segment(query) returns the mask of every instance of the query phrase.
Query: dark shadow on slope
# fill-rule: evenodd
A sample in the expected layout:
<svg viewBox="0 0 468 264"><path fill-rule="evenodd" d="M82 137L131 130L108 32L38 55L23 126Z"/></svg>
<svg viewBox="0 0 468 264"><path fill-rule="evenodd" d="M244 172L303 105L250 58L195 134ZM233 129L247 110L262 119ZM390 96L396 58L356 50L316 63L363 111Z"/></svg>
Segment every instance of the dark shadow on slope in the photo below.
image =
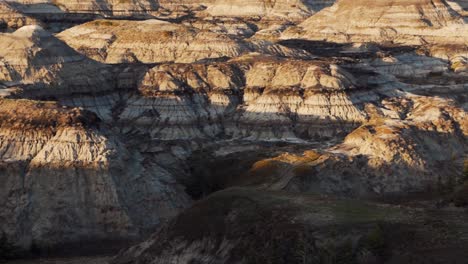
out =
<svg viewBox="0 0 468 264"><path fill-rule="evenodd" d="M435 216L424 211L353 200L346 200L323 196L277 192L244 188L231 188L214 194L194 204L192 208L186 210L155 234L149 241L149 247L138 245L126 251L121 252L111 263L115 264L146 263L171 260L181 256L190 256L189 263L202 263L217 260L223 263L244 263L248 264L263 263L281 264L326 263L413 263L417 264L428 263L432 260L443 261L435 263L464 263L468 253L464 248L468 246L468 242L455 234L467 228L467 222L460 222L456 216ZM448 224L455 219L456 225ZM441 240L434 242L434 236ZM171 245L178 244L177 250ZM142 254L135 254L142 249Z"/></svg>
<svg viewBox="0 0 468 264"><path fill-rule="evenodd" d="M362 44L367 47L362 50L352 50L354 43L339 43L323 41L315 41L299 39L291 39L287 40L282 40L277 43L290 48L302 49L316 56L325 58L338 57L359 59L377 57L377 51L395 54L415 51L419 47L415 46L407 46L397 45L390 43L386 44L368 43Z"/></svg>
<svg viewBox="0 0 468 264"><path fill-rule="evenodd" d="M241 184L245 185L247 181L251 183L256 181L261 183L264 179L260 174L258 170L254 173L249 171L257 162L280 155L284 153L293 153L300 155L305 151L314 148L323 147L327 142L304 142L300 143L286 142L251 142L240 140L236 140L238 141L222 143L193 152L187 162L190 170L191 178L183 180L187 193L197 200L202 198L214 192L233 186ZM270 168L267 172L264 168L265 173L264 177L274 177L267 173L274 173L274 168ZM230 149L234 149L232 153L224 155L216 153L225 150L229 151Z"/></svg>

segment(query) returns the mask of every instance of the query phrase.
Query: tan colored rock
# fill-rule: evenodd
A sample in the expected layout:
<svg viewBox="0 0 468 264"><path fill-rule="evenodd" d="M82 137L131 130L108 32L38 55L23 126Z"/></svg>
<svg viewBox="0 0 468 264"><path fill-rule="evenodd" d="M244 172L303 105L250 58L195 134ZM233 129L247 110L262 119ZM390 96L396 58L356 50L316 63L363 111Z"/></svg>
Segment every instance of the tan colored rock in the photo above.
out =
<svg viewBox="0 0 468 264"><path fill-rule="evenodd" d="M298 27L287 30L281 38L298 38L314 40L325 40L335 42L392 42L404 44L417 44L434 43L467 44L468 27L461 17L451 9L445 0L432 1L428 0L398 0L389 2L385 0L379 0L375 1L367 0L354 1L350 0L340 0L331 7L325 9L301 23Z"/></svg>
<svg viewBox="0 0 468 264"><path fill-rule="evenodd" d="M466 0L448 0L447 2L451 7L452 8L463 16L466 17L468 17L468 1Z"/></svg>
<svg viewBox="0 0 468 264"><path fill-rule="evenodd" d="M228 1L216 0L211 3L206 4L208 8L207 8L206 12L214 16L255 16L266 17L270 16L282 17L290 19L300 19L309 15L319 10L332 4L335 1L325 0L313 0L305 1L301 0L287 1L283 0L277 1L253 0L234 0Z"/></svg>
<svg viewBox="0 0 468 264"><path fill-rule="evenodd" d="M75 0L71 1L61 0L7 0L8 2L19 5L24 10L29 13L41 13L45 14L50 13L55 13L61 11L67 13L86 13L88 14L93 13L108 16L128 16L149 15L158 10L159 6L158 1L154 0Z"/></svg>
<svg viewBox="0 0 468 264"><path fill-rule="evenodd" d="M400 100L393 98L383 101L386 111L369 108L365 110L372 116L369 121L346 136L343 143L313 155L305 152L303 156L289 155L282 155L275 158L262 161L264 165L270 164L272 177L262 177L261 171L252 166L251 179L245 177L243 184L255 183L266 189L329 193L347 196L363 196L367 197L401 195L453 187L462 177L464 153L467 146L468 125L466 112L446 100L416 96ZM389 111L404 111L408 115L402 120L394 117L399 115L388 115ZM283 164L282 166L272 166L273 162Z"/></svg>
<svg viewBox="0 0 468 264"><path fill-rule="evenodd" d="M378 93L386 94L396 85L394 81L387 80L382 76L376 75L377 82L365 74L354 76L338 65L302 60L292 60L261 56L247 56L222 63L188 64L173 64L156 66L146 74L139 88L141 95L132 96L127 102L126 107L119 116L120 123L142 132L148 131L153 138L166 139L186 139L224 137L240 139L244 138L267 140L299 140L297 138L330 137L356 127L367 119L367 114L364 110L365 104L379 101ZM373 90L366 89L366 85L375 85Z"/></svg>
<svg viewBox="0 0 468 264"><path fill-rule="evenodd" d="M150 14L153 12L158 10L159 6L158 1L154 0L97 0L77 1L61 0L57 0L53 3L58 6L63 10L70 12L83 12L100 13L105 15L118 16L124 16L144 14Z"/></svg>
<svg viewBox="0 0 468 264"><path fill-rule="evenodd" d="M40 102L25 100L0 100L0 161L2 183L0 198L0 227L9 240L26 249L33 243L39 247L66 247L68 243L76 243L84 239L96 242L102 240L110 241L131 240L158 226L188 204L190 200L168 171L159 166L151 157L143 156L137 151L128 148L114 135L104 128L99 128L98 118L90 112L58 106L52 102Z"/></svg>
<svg viewBox="0 0 468 264"><path fill-rule="evenodd" d="M255 24L245 21L241 18L223 17L208 17L204 18L197 18L189 20L183 21L183 24L192 27L202 30L206 30L215 32L225 34L242 37L249 37L255 34L256 26Z"/></svg>
<svg viewBox="0 0 468 264"><path fill-rule="evenodd" d="M304 57L305 53L301 51L289 49L283 46L273 44L267 41L258 41L250 42L234 37L205 30L201 30L183 25L156 20L148 20L139 22L133 21L123 21L97 20L83 25L77 26L60 33L58 37L77 50L91 58L105 63L128 63L135 62L152 63L175 62L194 62L207 59L216 59L239 56L246 53L253 52Z"/></svg>
<svg viewBox="0 0 468 264"><path fill-rule="evenodd" d="M37 96L59 96L63 94L103 91L113 89L112 80L109 67L91 60L81 55L46 31L37 25L23 27L12 33L0 34L0 80L10 86L20 86L24 88L25 93Z"/></svg>
<svg viewBox="0 0 468 264"><path fill-rule="evenodd" d="M41 23L33 18L27 16L23 14L19 11L10 6L8 2L0 2L0 31L12 31L24 26L29 25L36 25Z"/></svg>
<svg viewBox="0 0 468 264"><path fill-rule="evenodd" d="M197 7L203 7L205 8L201 14L202 15L225 17L253 17L251 16L288 19L298 20L316 12L325 7L332 5L335 0L295 0L291 1L283 0L277 1L255 0L232 0L228 1L214 0L198 0L194 1L182 0L160 0L159 2L161 6L169 9L174 9L182 7L188 7L197 10Z"/></svg>

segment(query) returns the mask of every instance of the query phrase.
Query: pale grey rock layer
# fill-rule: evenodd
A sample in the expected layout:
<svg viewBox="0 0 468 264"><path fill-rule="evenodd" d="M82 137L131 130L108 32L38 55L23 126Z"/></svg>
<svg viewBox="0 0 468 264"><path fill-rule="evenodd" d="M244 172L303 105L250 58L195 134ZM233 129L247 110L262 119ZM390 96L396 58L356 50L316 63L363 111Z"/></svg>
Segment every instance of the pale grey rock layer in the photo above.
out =
<svg viewBox="0 0 468 264"><path fill-rule="evenodd" d="M75 14L97 14L109 17L135 17L144 18L155 17L171 13L175 14L179 13L186 14L190 12L194 12L200 16L233 17L266 17L270 19L291 20L300 20L324 8L333 4L335 0L299 0L289 1L283 0L279 1L251 0L247 1L243 0L228 1L212 0L199 0L195 1L181 0L125 0L84 0L79 1L75 0L36 0L32 1L18 0L8 0L6 1L21 7L26 13L55 13L59 12Z"/></svg>
<svg viewBox="0 0 468 264"><path fill-rule="evenodd" d="M436 218L438 223L449 220L451 230L456 232L443 232L447 229L429 227L427 218L434 219L433 211L399 205L381 204L356 200L343 200L321 195L303 195L295 193L264 191L253 188L231 188L213 194L182 213L147 240L120 253L109 262L113 264L198 263L196 262L237 264L252 263L303 263L307 261L319 263L324 260L333 259L337 255L347 263L356 262L367 263L388 261L422 263L438 258L442 262L457 254L453 259L463 260L466 255L467 238L459 235L467 227L463 217L459 217L459 213L446 210ZM385 257L363 242L377 232L383 237L391 237L383 240L386 246ZM429 252L422 250L428 244L437 249ZM449 252L443 250L451 247ZM211 225L205 225L208 220Z"/></svg>
<svg viewBox="0 0 468 264"><path fill-rule="evenodd" d="M384 0L373 1L361 0L363 1L340 0L332 6L321 11L303 22L296 28L289 29L283 34L282 38L301 38L313 40L325 40L337 42L380 42L391 41L403 44L415 44L436 43L441 44L445 43L466 45L468 33L468 27L458 13L453 10L445 0L432 1L428 0L396 1L389 2Z"/></svg>
<svg viewBox="0 0 468 264"><path fill-rule="evenodd" d="M448 101L419 96L412 96L402 101L392 99L384 101L384 112L377 109L370 121L346 136L344 142L327 150L315 160L309 161L299 158L293 159L277 158L293 165L296 174L279 185L269 185L292 190L299 190L307 192L327 192L337 194L364 196L396 195L427 190L434 190L455 184L462 179L464 152L466 151L468 126L466 111L453 105ZM402 105L410 113L402 120L395 118L398 114L392 111L401 111Z"/></svg>
<svg viewBox="0 0 468 264"><path fill-rule="evenodd" d="M143 155L133 148L127 148L119 138L105 129L99 129L99 121L94 114L76 109L63 108L54 103L47 103L24 100L9 100L3 99L0 103L1 115L0 136L2 140L0 145L2 177L0 218L2 225L2 230L10 240L25 248L34 244L39 247L58 247L84 240L90 241L109 240L128 240L135 239L168 219L190 203L190 199L170 173L160 166L154 158Z"/></svg>
<svg viewBox="0 0 468 264"><path fill-rule="evenodd" d="M19 7L26 13L52 14L57 13L83 13L88 14L93 13L108 16L127 16L145 14L149 15L158 10L159 6L158 2L154 0L130 0L126 1L116 0L87 0L83 1L47 0L5 0Z"/></svg>
<svg viewBox="0 0 468 264"><path fill-rule="evenodd" d="M207 8L206 12L213 16L265 16L263 17L270 16L282 17L292 19L300 19L314 13L316 11L333 4L334 1L326 0L320 0L318 1L314 0L304 1L300 0L288 1L283 0L277 1L249 0L249 1L242 0L226 1L216 0L209 3L207 3Z"/></svg>
<svg viewBox="0 0 468 264"><path fill-rule="evenodd" d="M189 63L203 60L236 57L246 53L255 52L285 56L295 56L304 57L308 54L266 41L248 41L228 35L214 32L210 30L201 30L193 27L157 20L136 21L99 20L74 27L58 34L59 38L78 51L87 56L96 60L107 63L126 63L137 62L148 63L181 62Z"/></svg>
<svg viewBox="0 0 468 264"><path fill-rule="evenodd" d="M388 88L384 81L379 88L369 92L362 88L364 84L339 66L323 64L311 61L278 59L273 57L254 56L230 61L226 63L160 65L148 71L143 80L139 89L141 95L131 96L119 117L119 121L142 132L149 132L151 137L161 139L197 139L222 137L259 140L298 140L299 138L328 137L347 130L365 121L367 116L363 110L365 104L375 101L378 97L376 93L386 94Z"/></svg>
<svg viewBox="0 0 468 264"><path fill-rule="evenodd" d="M26 87L26 92L38 95L44 95L59 96L62 94L95 92L96 93L113 89L111 73L109 67L96 62L78 53L48 32L36 25L32 25L23 27L12 33L8 33L0 34L0 81L8 86L13 87L17 86Z"/></svg>
<svg viewBox="0 0 468 264"><path fill-rule="evenodd" d="M156 20L135 21L113 20L98 20L74 27L54 36L37 26L24 27L11 34L0 34L0 85L2 97L57 100L62 104L3 99L0 103L0 157L4 181L0 191L0 221L10 239L25 247L35 243L44 246L60 245L84 239L133 239L157 227L191 203L183 183L190 181L190 156L209 142L229 145L247 141L253 145L271 141L306 143L332 138L330 145L301 155L287 154L260 161L246 173L252 178L240 179L240 183L268 190L311 193L323 193L357 197L400 195L447 185L460 179L467 142L467 55L464 20L445 1L386 1L343 1L314 15L296 28L287 29L282 37L320 41L353 42L394 42L390 51L376 44L355 43L331 55L325 52L317 58L302 50L266 40L262 35L281 34L294 20L317 11L330 1L303 2L223 1L195 1L188 4L207 6L196 10L196 15L179 23ZM153 5L146 1L86 1L65 1L54 12L77 12L81 9L115 17L122 8L138 14L168 7L162 2ZM245 17L236 18L245 6L249 7L249 16L263 15L283 18L269 20L264 29ZM46 10L52 6L48 1L22 1L26 9L39 4ZM422 44L419 50L397 51L399 44ZM399 21L388 26L395 16ZM303 49L314 44L305 42Z"/></svg>

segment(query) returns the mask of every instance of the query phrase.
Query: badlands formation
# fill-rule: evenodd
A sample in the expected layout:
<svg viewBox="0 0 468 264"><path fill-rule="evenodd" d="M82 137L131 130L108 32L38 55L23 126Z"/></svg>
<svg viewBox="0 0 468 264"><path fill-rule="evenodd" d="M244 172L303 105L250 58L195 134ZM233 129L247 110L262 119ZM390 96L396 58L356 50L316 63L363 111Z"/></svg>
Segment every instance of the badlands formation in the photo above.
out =
<svg viewBox="0 0 468 264"><path fill-rule="evenodd" d="M466 38L467 28L461 15L451 8L447 2L442 0L398 0L392 1L380 0L372 1L362 0L358 1L340 0L336 4L309 18L299 25L297 29L292 29L285 33L286 38L297 36L304 39L333 41L340 42L368 42L373 41L378 42L391 41L403 44L418 44L447 42L459 44L466 44Z"/></svg>
<svg viewBox="0 0 468 264"><path fill-rule="evenodd" d="M466 263L468 243L468 42L467 5L465 0L375 0L222 1L218 0L80 0L11 0L0 2L0 205L0 260L15 258L64 256L71 258L93 254L101 256L88 263L181 263Z"/></svg>

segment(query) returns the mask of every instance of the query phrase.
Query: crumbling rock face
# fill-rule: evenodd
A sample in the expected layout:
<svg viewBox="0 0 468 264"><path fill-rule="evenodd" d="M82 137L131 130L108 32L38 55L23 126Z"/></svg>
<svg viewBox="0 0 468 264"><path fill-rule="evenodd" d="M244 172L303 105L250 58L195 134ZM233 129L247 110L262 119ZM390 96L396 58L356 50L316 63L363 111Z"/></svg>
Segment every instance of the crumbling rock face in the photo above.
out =
<svg viewBox="0 0 468 264"><path fill-rule="evenodd" d="M255 34L257 27L254 23L248 22L241 18L221 17L207 17L205 18L198 18L190 19L183 21L185 25L196 28L201 30L205 30L212 31L218 33L225 34L242 37L249 37Z"/></svg>
<svg viewBox="0 0 468 264"><path fill-rule="evenodd" d="M284 33L283 38L300 38L314 40L325 40L337 42L386 42L390 41L405 44L445 43L466 45L468 28L459 14L452 10L445 0L429 1L431 0L395 1L389 2L384 0L372 1L365 0L361 1L340 0L331 7L325 9L300 24L298 28L289 29Z"/></svg>
<svg viewBox="0 0 468 264"><path fill-rule="evenodd" d="M356 127L368 118L364 108L367 103L371 103L388 94L392 81L385 82L375 73L362 72L354 76L339 66L326 63L301 60L287 60L279 58L259 56L236 59L221 63L191 64L173 64L156 66L146 74L139 88L140 94L130 97L118 120L130 128L150 133L151 137L162 139L186 139L219 137L270 140L322 137L330 137ZM369 90L364 87L370 84L376 85L375 89Z"/></svg>
<svg viewBox="0 0 468 264"><path fill-rule="evenodd" d="M347 135L343 143L321 152L305 152L303 156L285 155L262 161L253 166L248 176L239 183L249 185L254 184L263 188L277 190L282 189L305 192L333 193L337 195L360 196L390 196L396 194L423 192L429 190L441 190L455 186L462 178L464 152L467 144L466 139L468 124L466 120L466 112L441 99L418 98L408 99L395 103L395 99L384 100L385 108L383 112L368 110L369 113L374 113L369 122ZM389 118L384 115L397 116L401 109L409 114L402 120L395 118Z"/></svg>
<svg viewBox="0 0 468 264"><path fill-rule="evenodd" d="M462 0L457 8L443 0L338 1L334 6L318 11L333 1L165 1L73 1L8 1L8 6L26 15L42 19L44 27L27 25L13 33L0 34L0 98L0 118L0 225L9 240L22 247L74 248L74 242L93 241L99 244L144 237L152 230L162 227L150 240L121 254L116 263L216 262L225 263L324 263L336 256L349 256L345 263L386 263L387 257L402 253L425 256L435 240L444 246L462 246L461 255L466 254L464 216L457 211L449 216L445 211L440 214L459 230L430 230L417 212L390 219L419 233L421 227L428 232L417 238L391 239L395 243L378 252L361 244L370 223L388 221L387 209L351 210L358 219L359 227L348 229L357 222L341 221L340 202L325 196L383 199L391 195L406 200L411 193L434 193L455 188L462 180L462 165L466 154L468 127L466 115L468 96L466 21L462 16ZM7 31L28 22L10 17ZM191 199L201 199L193 208L170 220L191 203ZM57 31L79 24L54 36L45 30ZM409 263L402 257L388 263ZM376 217L367 218L369 211L378 213ZM252 187L223 190L233 186ZM115 20L95 19L118 16ZM441 204L432 200L428 204ZM307 16L311 17L297 26Z"/></svg>
<svg viewBox="0 0 468 264"><path fill-rule="evenodd" d="M450 0L446 2L451 6L452 10L453 9L466 18L467 16L468 18L468 1L464 0Z"/></svg>
<svg viewBox="0 0 468 264"><path fill-rule="evenodd" d="M264 17L280 19L290 19L295 20L302 19L324 8L333 4L334 0L299 0L289 1L281 0L277 1L259 0L235 0L231 1L211 0L198 0L194 1L180 0L160 0L159 2L162 7L171 10L175 10L182 7L186 7L198 12L198 15L203 16L232 17L251 17L255 16L260 17Z"/></svg>
<svg viewBox="0 0 468 264"><path fill-rule="evenodd" d="M0 2L0 32L8 31L12 31L24 26L29 25L33 25L40 24L40 22L33 18L27 16L23 14L19 11L10 6L7 2Z"/></svg>
<svg viewBox="0 0 468 264"><path fill-rule="evenodd" d="M133 62L152 63L177 62L193 62L210 59L219 59L239 56L246 53L253 52L303 57L308 56L302 51L289 49L282 46L273 44L267 41L256 41L250 42L211 31L201 30L183 25L156 20L148 20L143 22L98 20L66 30L58 35L60 39L64 40L67 44L89 57L105 63L129 63Z"/></svg>
<svg viewBox="0 0 468 264"><path fill-rule="evenodd" d="M26 94L31 94L37 96L46 96L58 97L63 94L81 93L90 92L99 92L113 89L112 80L109 67L100 64L85 57L78 53L61 41L37 25L23 27L13 33L0 34L0 81L9 86L15 86L24 89Z"/></svg>
<svg viewBox="0 0 468 264"><path fill-rule="evenodd" d="M63 108L54 103L23 100L1 100L0 105L1 122L0 127L2 141L0 145L2 186L0 200L1 205L0 218L2 230L10 240L24 248L34 245L38 247L64 247L68 244L85 240L93 241L128 240L134 239L147 230L153 228L188 204L189 200L181 187L176 184L171 174L158 165L152 159L127 148L118 138L101 127L97 117L92 113L76 109Z"/></svg>
<svg viewBox="0 0 468 264"><path fill-rule="evenodd" d="M335 1L325 0L308 0L304 1L302 0L286 1L282 0L278 1L268 1L262 0L248 1L242 0L226 1L216 0L211 3L207 3L207 8L206 12L213 16L236 16L241 17L246 16L281 17L296 20L303 18L319 10L332 4Z"/></svg>
<svg viewBox="0 0 468 264"><path fill-rule="evenodd" d="M54 0L5 0L7 1L28 13L38 13L44 15L49 14L52 18L54 13L71 13L94 14L98 14L106 16L114 17L125 16L123 17L134 16L150 17L152 13L159 9L158 1L152 0L94 0L76 1Z"/></svg>
<svg viewBox="0 0 468 264"><path fill-rule="evenodd" d="M159 7L158 1L154 0L124 0L126 1L118 0L99 0L77 1L61 0L57 0L53 3L62 9L68 12L81 12L100 13L105 15L116 16L125 16L143 14L151 14L151 12L157 11Z"/></svg>

